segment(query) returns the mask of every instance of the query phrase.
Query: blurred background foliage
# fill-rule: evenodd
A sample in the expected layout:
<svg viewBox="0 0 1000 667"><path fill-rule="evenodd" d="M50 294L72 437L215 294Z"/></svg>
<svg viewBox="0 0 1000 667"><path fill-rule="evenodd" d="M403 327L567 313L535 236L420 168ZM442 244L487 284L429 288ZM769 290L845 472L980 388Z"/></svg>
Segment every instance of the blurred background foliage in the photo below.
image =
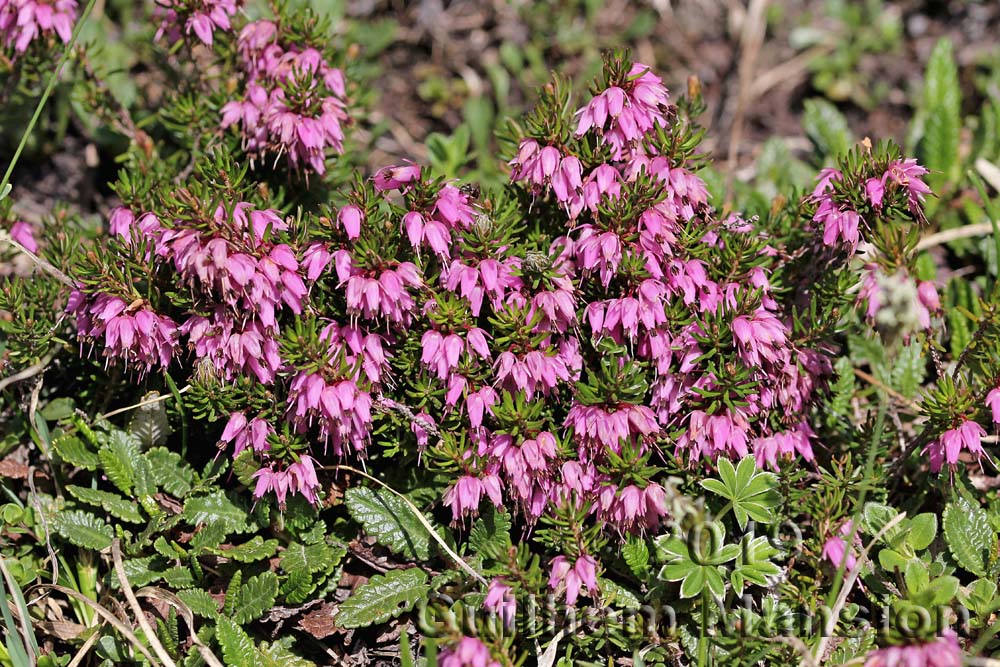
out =
<svg viewBox="0 0 1000 667"><path fill-rule="evenodd" d="M282 0L290 8L308 6L331 23L335 38L346 47L356 87L357 107L368 110L354 135L370 167L407 159L429 161L449 175L497 183L505 178L494 161L496 131L531 106L533 90L555 69L578 85L591 79L598 69L602 50L628 44L638 60L665 74L667 84L680 95L690 75L699 78L707 108L703 119L715 164L734 174L718 186L766 196L789 186L808 186L813 145L825 156L844 150L846 140L893 138L912 151L923 137L926 119L946 105L949 118L957 113L963 141L996 158L1000 79L1000 46L993 37L1000 28L1000 7L996 2L799 0L789 2L702 0L549 0L541 3L518 0ZM152 2L102 0L81 36L87 56L76 63L96 75L107 87L108 99L86 100L93 91L67 85L57 91L28 149L35 170L21 170L20 186L36 192L41 212L46 199L76 200L83 214L106 210L113 204L99 187L117 167L106 162L120 152L122 139L98 128L91 112L96 104L104 113L136 112L135 125L143 127L142 109L155 108L175 83L157 79L157 59L180 57L153 43L148 15ZM11 151L47 70L26 68L20 77L5 76L10 63L0 63L0 146ZM950 100L930 99L922 78L936 43L944 37L952 42L959 97ZM265 0L251 0L243 10L253 17L267 11ZM59 155L59 146L72 147L77 155ZM957 168L934 184L957 177Z"/></svg>

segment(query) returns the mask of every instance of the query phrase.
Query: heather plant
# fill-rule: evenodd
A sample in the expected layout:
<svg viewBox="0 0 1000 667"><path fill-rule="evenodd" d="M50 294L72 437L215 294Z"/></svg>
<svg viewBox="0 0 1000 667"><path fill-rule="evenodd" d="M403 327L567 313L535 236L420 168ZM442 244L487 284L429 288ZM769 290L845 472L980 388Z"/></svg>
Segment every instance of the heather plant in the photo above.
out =
<svg viewBox="0 0 1000 667"><path fill-rule="evenodd" d="M983 486L1000 417L1000 322L996 274L976 266L962 283L938 277L951 267L928 254L939 194L982 210L1000 250L999 207L975 174L961 187L890 142L836 140L808 187L775 196L763 210L744 214L721 202L699 119L705 108L696 78L681 95L623 48L608 54L587 95L557 75L539 91L535 108L497 136L505 184L464 182L412 161L360 171L349 133L364 117L359 68L325 39L328 23L282 4L252 21L231 2L158 3L149 31L168 55L181 52L210 64L139 128L117 117L127 141L112 189L119 201L97 224L57 208L40 229L15 218L10 197L3 201L5 257L27 256L30 278L11 276L1 286L5 478L27 480L4 488L2 583L19 601L5 618L2 664L304 665L389 654L407 665L631 664L928 664L945 667L994 650L999 510ZM949 121L927 110L920 147L927 164L955 165ZM927 88L952 86L950 51L937 48ZM95 103L104 90L93 71L83 76Z"/></svg>

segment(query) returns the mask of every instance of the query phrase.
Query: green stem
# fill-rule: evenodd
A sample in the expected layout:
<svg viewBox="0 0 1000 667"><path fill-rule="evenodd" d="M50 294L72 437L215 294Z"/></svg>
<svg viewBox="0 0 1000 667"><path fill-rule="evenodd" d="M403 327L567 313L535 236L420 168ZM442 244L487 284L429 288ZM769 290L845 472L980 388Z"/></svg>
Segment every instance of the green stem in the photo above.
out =
<svg viewBox="0 0 1000 667"><path fill-rule="evenodd" d="M725 505L715 517L714 520L717 523L721 523L722 518L732 509L733 505L732 500Z"/></svg>
<svg viewBox="0 0 1000 667"><path fill-rule="evenodd" d="M168 372L164 372L164 378L176 402L176 406L181 420L181 454L186 457L188 445L188 426L186 414L181 396L181 392Z"/></svg>
<svg viewBox="0 0 1000 667"><path fill-rule="evenodd" d="M0 183L0 193L5 193L14 169L33 129L37 122L46 103L60 76L63 66L71 53L79 36L80 32L97 0L89 0L72 33L71 38L61 56L59 61L48 82L16 150Z"/></svg>
<svg viewBox="0 0 1000 667"><path fill-rule="evenodd" d="M701 601L701 621L698 645L698 667L707 667L708 663L708 624L709 602L709 590L706 584L702 590Z"/></svg>

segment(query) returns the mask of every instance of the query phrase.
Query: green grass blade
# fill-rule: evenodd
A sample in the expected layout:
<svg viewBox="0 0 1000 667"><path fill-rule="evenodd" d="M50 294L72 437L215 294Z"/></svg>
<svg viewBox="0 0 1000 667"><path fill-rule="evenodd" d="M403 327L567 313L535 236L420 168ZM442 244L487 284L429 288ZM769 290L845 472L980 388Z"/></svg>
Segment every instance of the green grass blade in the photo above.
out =
<svg viewBox="0 0 1000 667"><path fill-rule="evenodd" d="M75 45L83 26L96 3L96 0L89 0L72 33L71 38L63 52L55 69L49 78L47 85L25 130L14 154L0 183L0 200L10 192L9 182L14 169L50 95L58 80L64 65Z"/></svg>

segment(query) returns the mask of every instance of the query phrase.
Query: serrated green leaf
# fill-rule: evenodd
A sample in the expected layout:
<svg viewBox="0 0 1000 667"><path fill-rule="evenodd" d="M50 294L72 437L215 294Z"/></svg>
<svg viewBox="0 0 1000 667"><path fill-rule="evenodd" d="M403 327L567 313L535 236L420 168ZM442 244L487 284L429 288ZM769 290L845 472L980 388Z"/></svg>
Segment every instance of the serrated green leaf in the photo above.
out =
<svg viewBox="0 0 1000 667"><path fill-rule="evenodd" d="M317 585L313 578L307 571L301 570L296 570L288 574L281 586L281 591L286 601L293 604L305 602Z"/></svg>
<svg viewBox="0 0 1000 667"><path fill-rule="evenodd" d="M238 592L242 583L243 571L239 569L235 571L230 579L226 589L222 613L228 616L233 616L238 602Z"/></svg>
<svg viewBox="0 0 1000 667"><path fill-rule="evenodd" d="M131 523L143 523L145 520L140 512L137 504L112 493L96 489L74 485L66 485L66 490L75 498L85 503L101 507L109 514L123 521Z"/></svg>
<svg viewBox="0 0 1000 667"><path fill-rule="evenodd" d="M351 596L340 605L335 621L338 626L345 628L365 627L373 624L382 623L412 608L414 604L428 593L427 576L425 572L417 567L403 570L391 570L383 575L375 575L366 583L358 587Z"/></svg>
<svg viewBox="0 0 1000 667"><path fill-rule="evenodd" d="M345 503L353 518L363 526L366 533L377 539L379 543L388 547L398 554L411 559L426 560L429 556L430 535L406 504L393 494L382 489L377 490L366 487L355 487L347 490L345 497Z"/></svg>
<svg viewBox="0 0 1000 667"><path fill-rule="evenodd" d="M137 443L122 432L116 431L111 433L107 445L100 450L98 454L103 471L109 480L125 495L132 495L135 479L135 461L139 459L140 455Z"/></svg>
<svg viewBox="0 0 1000 667"><path fill-rule="evenodd" d="M69 510L57 513L53 520L54 530L65 539L74 545L99 551L111 546L114 536L114 532L111 526L101 519L88 512L80 510Z"/></svg>
<svg viewBox="0 0 1000 667"><path fill-rule="evenodd" d="M271 557L276 553L278 545L278 540L274 539L265 540L260 536L255 536L250 540L242 544L216 550L216 554L236 561L247 563L267 559Z"/></svg>
<svg viewBox="0 0 1000 667"><path fill-rule="evenodd" d="M169 568L163 572L163 580L172 587L176 589L183 589L192 587L195 583L194 577L189 567L183 566L176 566Z"/></svg>
<svg viewBox="0 0 1000 667"><path fill-rule="evenodd" d="M162 574L162 569L165 565L163 558L158 556L150 556L142 558L136 558L124 560L123 567L127 579L133 587L138 588L145 586L161 578Z"/></svg>
<svg viewBox="0 0 1000 667"><path fill-rule="evenodd" d="M927 176L932 188L939 190L944 182L953 182L958 178L959 156L959 144L961 129L961 88L951 42L942 38L935 46L929 59L926 74L921 109L925 112L923 132L919 153L922 163L932 172Z"/></svg>
<svg viewBox="0 0 1000 667"><path fill-rule="evenodd" d="M183 548L169 541L168 541L162 534L154 540L153 547L160 555L168 559L172 560L185 557L187 553Z"/></svg>
<svg viewBox="0 0 1000 667"><path fill-rule="evenodd" d="M171 495L178 498L182 497L189 493L196 478L196 473L182 458L179 454L162 447L156 447L147 451L144 456L149 463L154 478L159 488Z"/></svg>
<svg viewBox="0 0 1000 667"><path fill-rule="evenodd" d="M216 622L216 638L222 650L224 661L227 667L258 667L258 656L253 642L247 633L232 620L221 615Z"/></svg>
<svg viewBox="0 0 1000 667"><path fill-rule="evenodd" d="M628 609L640 609L643 603L637 594L614 581L603 578L598 578L598 584L601 592L602 602L610 606L615 606Z"/></svg>
<svg viewBox="0 0 1000 667"><path fill-rule="evenodd" d="M278 579L276 574L270 571L266 571L249 579L240 586L234 617L237 623L244 624L257 619L273 607L278 591Z"/></svg>
<svg viewBox="0 0 1000 667"><path fill-rule="evenodd" d="M262 642L259 649L260 662L259 667L315 667L315 663L293 653L279 642L270 643Z"/></svg>
<svg viewBox="0 0 1000 667"><path fill-rule="evenodd" d="M649 560L650 554L645 539L632 536L630 536L628 540L622 547L622 556L629 568L636 577L641 580L645 579L648 574L649 568Z"/></svg>
<svg viewBox="0 0 1000 667"><path fill-rule="evenodd" d="M298 603L306 601L313 590L329 576L346 553L346 548L320 543L308 545L292 542L282 554L281 568L287 575L280 589L287 602Z"/></svg>
<svg viewBox="0 0 1000 667"><path fill-rule="evenodd" d="M251 449L244 449L241 453L234 458L232 462L232 469L238 481L244 486L251 487L254 485L253 475L259 470L261 466Z"/></svg>
<svg viewBox="0 0 1000 667"><path fill-rule="evenodd" d="M218 523L224 526L227 532L243 533L249 530L248 519L250 514L242 502L237 502L223 490L217 490L207 495L191 497L184 503L183 517L193 525Z"/></svg>
<svg viewBox="0 0 1000 667"><path fill-rule="evenodd" d="M204 618L214 619L218 617L219 613L219 604L207 591L196 588L178 591L177 595L191 610L195 614Z"/></svg>
<svg viewBox="0 0 1000 667"><path fill-rule="evenodd" d="M189 543L190 549L197 553L215 549L227 537L229 525L221 523L208 523L200 526L193 536Z"/></svg>
<svg viewBox="0 0 1000 667"><path fill-rule="evenodd" d="M846 154L853 142L853 137L846 119L843 115L833 104L822 98L814 98L805 101L802 119L803 129L822 155L828 158L834 158Z"/></svg>
<svg viewBox="0 0 1000 667"><path fill-rule="evenodd" d="M989 557L995 547L996 535L989 522L988 514L983 508L973 505L962 497L947 505L943 514L943 524L945 540L952 555L957 563L967 571L981 577L986 576Z"/></svg>
<svg viewBox="0 0 1000 667"><path fill-rule="evenodd" d="M92 471L96 470L100 465L100 459L97 452L93 451L82 439L74 435L66 435L55 439L53 445L57 454L63 461L72 465Z"/></svg>
<svg viewBox="0 0 1000 667"><path fill-rule="evenodd" d="M511 546L510 530L511 524L510 515L499 511L490 505L474 523L469 536L469 547L472 553L501 553Z"/></svg>
<svg viewBox="0 0 1000 667"><path fill-rule="evenodd" d="M133 462L133 476L134 492L137 497L141 499L150 496L156 492L157 485L152 468L148 460L143 455L136 458Z"/></svg>
<svg viewBox="0 0 1000 667"><path fill-rule="evenodd" d="M301 571L308 573L313 573L331 569L339 561L339 557L343 555L343 551L338 549L339 555L335 554L333 549L325 543L320 543L313 545L304 545L300 543L291 543L282 554L281 567L285 572L290 573Z"/></svg>
<svg viewBox="0 0 1000 667"><path fill-rule="evenodd" d="M834 365L838 379L830 387L831 396L828 403L829 415L828 423L835 423L838 418L843 418L850 415L851 402L855 394L856 385L853 365L850 358L845 356L838 359Z"/></svg>

